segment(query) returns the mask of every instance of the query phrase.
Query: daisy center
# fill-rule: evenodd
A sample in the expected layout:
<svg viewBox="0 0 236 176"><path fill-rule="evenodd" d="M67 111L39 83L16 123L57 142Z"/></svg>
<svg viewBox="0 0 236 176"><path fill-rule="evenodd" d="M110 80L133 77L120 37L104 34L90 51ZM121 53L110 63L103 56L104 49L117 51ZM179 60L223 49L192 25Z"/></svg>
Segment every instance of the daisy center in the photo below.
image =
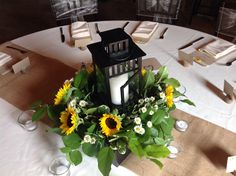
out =
<svg viewBox="0 0 236 176"><path fill-rule="evenodd" d="M105 122L107 126L111 129L117 128L116 127L117 123L114 119L110 118L107 118Z"/></svg>
<svg viewBox="0 0 236 176"><path fill-rule="evenodd" d="M69 128L73 126L72 121L72 117L71 119L72 115L70 114L69 114L67 120L67 125Z"/></svg>

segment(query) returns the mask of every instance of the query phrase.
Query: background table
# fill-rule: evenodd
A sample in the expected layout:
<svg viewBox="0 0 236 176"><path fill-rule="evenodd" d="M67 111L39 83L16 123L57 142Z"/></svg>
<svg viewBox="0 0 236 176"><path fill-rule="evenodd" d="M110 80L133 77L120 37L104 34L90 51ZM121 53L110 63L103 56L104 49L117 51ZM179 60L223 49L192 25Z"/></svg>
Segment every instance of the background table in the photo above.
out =
<svg viewBox="0 0 236 176"><path fill-rule="evenodd" d="M224 79L236 81L236 62L229 67L223 66L220 64L228 62L225 60L220 60L214 64L208 67L203 67L195 63L192 67L187 68L182 66L178 61L178 48L191 41L201 36L208 36L210 35L197 31L172 25L161 24L148 43L139 45L147 54L145 58L155 57L162 65L166 65L169 69L170 75L178 79L187 89L186 95L196 104L196 107L187 106L180 103L176 106L180 109L232 131L236 133L236 112L235 103L232 104L228 104L223 101L224 96L222 92L223 88ZM76 48L72 47L72 43L70 35L70 26L65 26L63 27L66 38L66 43L61 43L59 28L54 28L42 31L25 36L12 41L14 43L44 56L56 59L76 69L80 68L81 62L91 62L91 55L88 50L82 51ZM98 23L100 31L121 27L125 24L125 21L104 21ZM89 23L93 42L99 41L100 39L99 35L95 32L95 23ZM135 21L131 21L125 29L126 32L130 34L140 22ZM167 26L168 30L165 35L164 39L159 39L160 32Z"/></svg>

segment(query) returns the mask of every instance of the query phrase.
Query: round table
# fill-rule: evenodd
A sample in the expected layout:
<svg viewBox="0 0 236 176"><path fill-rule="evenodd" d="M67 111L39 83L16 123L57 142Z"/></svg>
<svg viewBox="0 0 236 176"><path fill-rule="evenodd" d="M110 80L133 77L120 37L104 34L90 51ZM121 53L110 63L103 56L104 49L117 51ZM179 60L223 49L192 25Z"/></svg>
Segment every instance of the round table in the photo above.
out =
<svg viewBox="0 0 236 176"><path fill-rule="evenodd" d="M179 80L182 85L186 88L186 96L196 104L196 107L190 106L184 104L178 103L176 107L190 114L204 119L229 130L236 132L236 118L235 103L227 104L223 99L223 94L222 92L225 79L236 81L236 62L229 67L221 65L227 62L226 60L222 59L207 67L201 66L195 63L192 67L185 67L178 62L178 48L199 37L205 37L211 35L187 28L172 25L160 24L157 30L151 38L150 41L145 44L138 44L141 49L148 54L142 59L152 58L156 58L160 64L167 67L171 76ZM91 53L88 50L82 51L72 45L70 34L70 26L63 26L66 41L62 44L61 40L59 27L54 28L38 32L12 40L13 43L35 52L41 55L56 59L78 70L82 62L87 63L92 63ZM102 21L97 23L100 31L103 31L119 27L123 27L126 21ZM92 38L91 43L96 42L101 40L99 35L95 32L95 22L90 22L89 26ZM130 21L125 30L128 34L132 33L139 23L138 21ZM169 27L163 39L159 39L160 33L165 27Z"/></svg>

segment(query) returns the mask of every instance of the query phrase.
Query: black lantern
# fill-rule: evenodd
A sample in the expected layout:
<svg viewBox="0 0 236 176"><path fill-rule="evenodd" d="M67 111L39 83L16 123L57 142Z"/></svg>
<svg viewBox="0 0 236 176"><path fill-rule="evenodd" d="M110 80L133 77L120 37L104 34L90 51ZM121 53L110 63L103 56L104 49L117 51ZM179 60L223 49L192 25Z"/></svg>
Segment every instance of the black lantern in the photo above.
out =
<svg viewBox="0 0 236 176"><path fill-rule="evenodd" d="M129 85L136 76L140 77L141 75L142 61L142 57L146 55L133 41L129 35L121 28L114 29L102 32L98 32L101 38L101 42L99 42L88 45L88 48L92 55L93 63L95 67L95 73L97 68L103 73L105 78L107 91L106 96L109 103L113 105L120 106L124 109L126 103L128 103L129 95Z"/></svg>

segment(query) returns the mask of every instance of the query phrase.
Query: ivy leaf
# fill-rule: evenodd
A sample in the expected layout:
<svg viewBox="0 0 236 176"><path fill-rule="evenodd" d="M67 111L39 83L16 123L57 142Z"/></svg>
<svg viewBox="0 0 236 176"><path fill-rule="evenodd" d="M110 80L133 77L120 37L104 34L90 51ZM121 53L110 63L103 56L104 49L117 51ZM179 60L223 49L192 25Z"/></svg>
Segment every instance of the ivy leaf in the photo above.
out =
<svg viewBox="0 0 236 176"><path fill-rule="evenodd" d="M70 159L74 165L77 165L81 163L82 161L82 156L80 151L76 150L69 152L69 155Z"/></svg>
<svg viewBox="0 0 236 176"><path fill-rule="evenodd" d="M170 153L170 152L167 147L163 146L153 145L149 145L145 147L145 151L148 156L156 158L163 158L167 157Z"/></svg>
<svg viewBox="0 0 236 176"><path fill-rule="evenodd" d="M163 81L163 82L174 87L175 88L180 86L180 85L179 81L173 78L168 78Z"/></svg>
<svg viewBox="0 0 236 176"><path fill-rule="evenodd" d="M35 113L34 113L32 117L32 121L37 121L44 117L45 113L46 115L47 106L43 106L39 108L38 108Z"/></svg>
<svg viewBox="0 0 236 176"><path fill-rule="evenodd" d="M195 104L191 101L188 99L183 99L185 100L180 100L180 101L188 104L189 105L195 106Z"/></svg>
<svg viewBox="0 0 236 176"><path fill-rule="evenodd" d="M133 153L139 157L140 158L145 155L145 153L142 148L141 144L139 143L138 139L134 138L131 138L128 143L129 148L132 152Z"/></svg>
<svg viewBox="0 0 236 176"><path fill-rule="evenodd" d="M82 149L85 154L91 157L96 155L97 153L97 148L95 144L85 143L83 144L82 145Z"/></svg>
<svg viewBox="0 0 236 176"><path fill-rule="evenodd" d="M109 176L110 171L111 169L111 165L115 155L113 150L109 147L104 147L106 148L103 148L99 151L98 156L98 167L101 172L103 175L104 176Z"/></svg>
<svg viewBox="0 0 236 176"><path fill-rule="evenodd" d="M62 137L62 139L66 147L70 147L72 149L76 149L80 146L81 142L81 140L79 136L75 133L72 133L72 134L65 136Z"/></svg>

